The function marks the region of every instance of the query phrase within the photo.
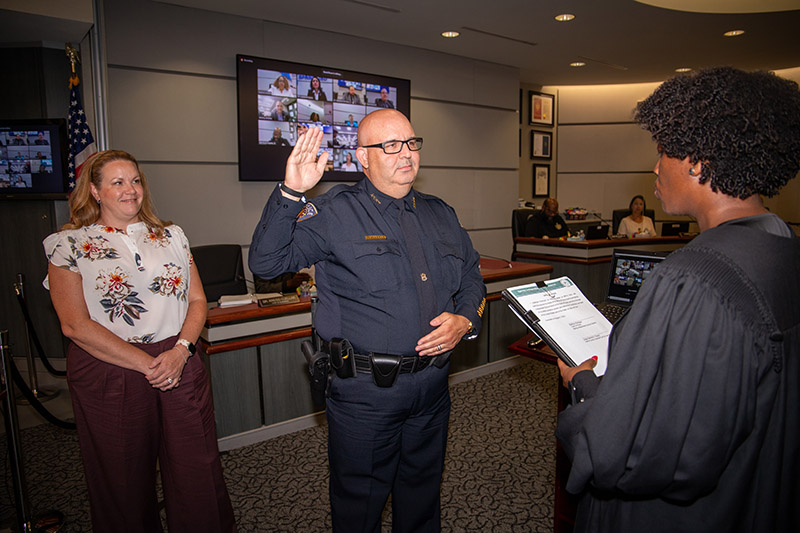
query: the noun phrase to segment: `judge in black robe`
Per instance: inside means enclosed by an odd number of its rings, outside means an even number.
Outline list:
[[[748,73],[724,67],[668,81],[638,107],[637,117],[660,145],[655,192],[667,213],[694,215],[703,233],[685,247],[671,254],[644,283],[630,312],[611,330],[608,369],[601,381],[588,370],[595,364],[590,361],[572,369],[560,364],[562,379],[570,385],[575,403],[559,415],[557,435],[573,463],[566,489],[581,496],[575,531],[600,532],[673,532],[800,531],[800,304],[800,241],[783,221],[763,208],[759,194],[771,194],[796,175],[800,165],[800,95],[795,84],[766,73]],[[749,116],[752,137],[745,138],[754,167],[734,172],[724,164],[732,159],[736,168],[749,164],[729,154],[730,138],[746,134],[729,117],[748,107],[747,97],[755,88],[774,103]],[[713,128],[730,129],[717,135],[721,142],[698,143],[675,124],[688,120],[700,135],[713,135]],[[701,102],[706,108],[693,110],[694,118],[671,118],[670,107],[684,110],[686,102]],[[684,142],[703,152],[696,156],[680,147]]]

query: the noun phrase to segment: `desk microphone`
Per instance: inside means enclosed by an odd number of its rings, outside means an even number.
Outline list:
[[[254,290],[255,285],[254,282],[248,279],[242,275],[241,274],[237,274],[235,278],[237,282],[238,281],[244,281],[246,285],[246,287],[250,288],[251,286]]]

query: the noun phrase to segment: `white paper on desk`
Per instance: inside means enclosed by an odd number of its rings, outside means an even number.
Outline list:
[[[241,295],[226,295],[220,296],[218,301],[220,307],[230,307],[249,304],[254,303],[254,298],[252,294],[245,294]]]
[[[545,287],[540,287],[541,282],[507,289],[525,310],[531,311],[539,318],[539,324],[561,348],[578,364],[596,355],[598,359],[594,372],[601,377],[606,371],[608,355],[608,339],[612,325],[585,296],[571,279],[566,276],[544,282]]]

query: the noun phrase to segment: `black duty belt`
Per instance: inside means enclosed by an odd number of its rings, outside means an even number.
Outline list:
[[[391,387],[395,382],[399,374],[419,372],[432,364],[440,368],[444,366],[448,360],[447,353],[434,356],[403,356],[377,353],[363,354],[355,353],[350,343],[345,339],[335,339],[321,342],[321,351],[329,355],[333,369],[340,378],[353,377],[356,372],[372,374],[374,382],[380,387]]]
[[[428,367],[433,362],[432,360],[440,357],[438,356],[400,356],[400,365],[399,374],[410,373],[414,373],[422,370]],[[356,370],[363,373],[373,373],[373,361],[377,359],[381,360],[390,357],[396,357],[386,354],[353,354],[355,358]]]

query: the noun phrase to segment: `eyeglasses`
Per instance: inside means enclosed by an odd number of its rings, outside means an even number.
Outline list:
[[[423,138],[419,137],[414,137],[404,141],[398,140],[391,140],[381,143],[362,146],[365,148],[382,148],[385,154],[395,154],[401,152],[405,143],[411,151],[418,151],[422,148]]]

